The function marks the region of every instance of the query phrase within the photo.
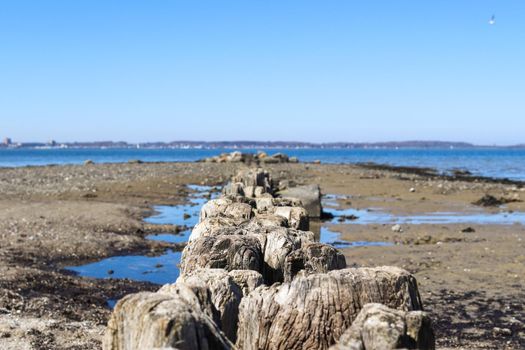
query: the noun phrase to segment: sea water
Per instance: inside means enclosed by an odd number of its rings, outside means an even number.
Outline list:
[[[434,168],[442,172],[447,172],[454,169],[462,169],[467,170],[476,175],[525,180],[525,149],[504,149],[500,148],[466,149],[424,149],[420,148],[406,149],[320,149],[243,149],[242,152],[250,152],[265,151],[269,153],[283,152],[291,156],[296,156],[302,161],[308,162],[319,160],[324,163],[351,163],[372,162],[391,165],[427,167]],[[139,159],[146,162],[190,162],[222,153],[234,151],[233,149],[0,149],[0,167],[59,164],[82,164],[87,158],[97,163],[110,163],[126,162],[132,159]]]

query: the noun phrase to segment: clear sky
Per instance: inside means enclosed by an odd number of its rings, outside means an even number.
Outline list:
[[[525,0],[483,0],[207,0],[0,0],[0,136],[9,136],[18,141],[124,140],[129,142],[182,140],[294,140],[318,142],[345,141],[438,140],[465,141],[483,144],[525,143]],[[491,15],[496,14],[496,25],[488,25]]]

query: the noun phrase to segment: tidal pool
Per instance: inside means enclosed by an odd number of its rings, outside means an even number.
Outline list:
[[[179,265],[182,253],[168,250],[163,254],[158,256],[136,255],[116,256],[100,260],[100,261],[79,266],[73,266],[66,269],[74,272],[81,276],[97,278],[109,278],[130,279],[138,281],[145,281],[161,285],[175,282],[179,275]],[[214,188],[208,186],[188,185],[192,191],[189,196],[189,203],[175,206],[156,206],[154,215],[145,219],[146,222],[153,224],[170,224],[189,227],[189,229],[177,234],[164,233],[148,235],[146,239],[158,240],[173,243],[181,243],[186,242],[193,226],[197,223],[201,206],[214,196]]]
[[[320,242],[331,245],[337,248],[363,247],[368,246],[391,246],[394,244],[390,242],[366,241],[346,241],[341,239],[339,232],[331,231],[327,226],[322,226],[320,230]]]
[[[96,278],[105,278],[128,279],[149,282],[159,284],[173,283],[178,278],[179,274],[178,264],[180,263],[181,253],[168,250],[165,254],[158,256],[132,255],[111,257],[96,262],[75,267],[69,267],[68,270],[76,272],[78,275]]]
[[[515,212],[501,211],[494,213],[486,212],[482,210],[467,212],[437,212],[412,215],[394,215],[377,208],[363,209],[356,209],[350,208],[344,209],[340,209],[337,204],[337,196],[331,195],[322,203],[326,206],[322,209],[334,217],[329,222],[335,224],[340,223],[368,225],[369,224],[495,224],[502,225],[525,224],[525,212]]]

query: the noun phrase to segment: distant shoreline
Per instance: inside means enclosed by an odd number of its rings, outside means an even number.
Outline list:
[[[61,142],[52,141],[45,143],[37,142],[5,143],[0,145],[0,149],[105,149],[109,148],[114,149],[217,149],[255,149],[259,148],[270,149],[525,149],[525,144],[521,144],[505,146],[499,145],[479,145],[463,142],[431,141],[411,141],[389,142],[361,143],[340,142],[326,143],[318,143],[275,141],[270,142],[258,141],[183,141],[130,143],[122,141],[117,142],[111,141],[77,142]]]

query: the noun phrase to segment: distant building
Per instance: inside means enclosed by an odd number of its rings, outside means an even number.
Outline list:
[[[3,144],[7,146],[8,146],[12,144],[12,142],[11,138],[7,137],[5,139],[4,137]]]
[[[53,147],[57,146],[57,142],[55,140],[51,140],[47,143],[49,147],[50,146]]]

